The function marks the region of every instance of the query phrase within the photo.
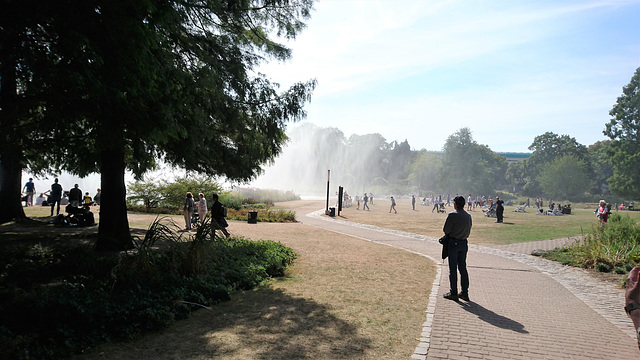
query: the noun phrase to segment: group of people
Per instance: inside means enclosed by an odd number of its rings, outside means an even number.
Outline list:
[[[198,200],[196,201],[191,192],[187,192],[185,197],[183,209],[185,222],[185,230],[190,230],[196,225],[191,222],[195,212],[197,212],[199,221],[203,223],[206,219],[208,212],[208,206],[204,193],[198,193]],[[229,226],[226,220],[226,209],[219,201],[219,197],[215,192],[212,196],[211,212],[211,216],[214,226],[223,232],[226,237],[230,237],[230,233],[225,229]]]
[[[55,178],[51,188],[40,195],[35,201],[35,205],[50,206],[51,208],[51,216],[54,216],[54,208],[56,211],[56,215],[60,215],[60,207],[68,205],[77,208],[82,206],[87,207],[93,205],[100,205],[101,193],[101,189],[97,189],[97,194],[93,197],[90,196],[89,192],[82,193],[82,191],[77,183],[68,192],[64,192],[58,178]],[[29,178],[29,181],[24,185],[23,190],[26,190],[26,206],[33,206],[34,204],[33,195],[36,189],[33,182],[33,178]]]

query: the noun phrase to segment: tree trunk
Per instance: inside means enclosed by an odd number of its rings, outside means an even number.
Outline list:
[[[16,63],[12,57],[0,55],[0,123],[2,130],[0,137],[0,205],[0,223],[5,223],[14,220],[26,219],[21,203],[21,182],[23,153],[22,153],[19,139],[20,135],[16,130],[19,126],[17,116],[17,94]],[[10,53],[8,46],[0,48],[5,55]]]
[[[15,220],[25,219],[26,217],[21,202],[21,183],[22,169],[20,165],[10,160],[0,162],[0,205],[0,224],[6,223]],[[2,157],[3,159],[8,157],[6,153],[2,153]]]
[[[128,221],[126,203],[126,190],[124,177],[125,169],[124,153],[122,149],[101,152],[101,188],[102,192],[101,199],[99,223],[99,234],[97,244],[97,250],[102,251],[121,251],[133,248],[133,244]]]

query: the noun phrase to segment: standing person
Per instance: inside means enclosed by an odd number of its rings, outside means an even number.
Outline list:
[[[29,181],[24,185],[23,190],[24,192],[26,189],[26,206],[33,206],[33,197],[36,190],[35,185],[33,181],[33,178],[29,178]]]
[[[449,213],[444,225],[443,230],[448,242],[448,253],[450,289],[449,293],[445,294],[444,298],[457,301],[459,298],[469,302],[468,290],[469,286],[469,281],[466,263],[468,248],[468,239],[472,225],[472,219],[470,214],[464,210],[465,206],[465,200],[463,196],[456,196],[453,200],[455,211]],[[458,270],[460,273],[461,292],[458,294],[457,279]]]
[[[363,199],[364,200],[363,205],[363,209],[364,211],[366,207],[366,210],[370,210],[368,205],[367,202],[368,204],[368,199],[369,199],[367,194],[365,191]]]
[[[451,206],[450,199],[451,201],[451,197],[449,193],[448,192],[446,199],[447,199],[446,204],[446,206]]]
[[[393,196],[390,197],[391,203],[390,210],[389,212],[390,214],[392,209],[395,213],[397,213],[396,206],[396,202]]]
[[[624,308],[627,314],[632,321],[636,329],[638,345],[640,349],[640,266],[639,266],[632,269],[629,274],[626,281],[625,302]]]
[[[73,188],[69,191],[69,201],[71,206],[75,207],[79,207],[82,201],[83,195],[81,190],[79,189],[78,184],[75,184]]]
[[[504,201],[502,200],[498,197],[496,197],[496,211],[497,223],[501,223],[504,221],[503,220],[504,206],[503,208]]]
[[[356,196],[357,208],[358,211],[360,208],[360,197],[358,196]]]
[[[527,196],[526,207],[530,208],[530,198],[528,197]]]
[[[51,205],[51,216],[53,216],[54,212],[54,207],[57,202],[57,208],[56,215],[59,215],[62,196],[63,190],[62,186],[59,183],[59,179],[55,177],[54,182],[51,186],[50,198],[51,200],[50,207]]]
[[[415,201],[416,203],[415,195],[412,195],[412,207],[415,212]]]
[[[99,189],[98,187],[97,192],[93,199],[98,206],[100,205],[101,191],[100,187]]]
[[[183,207],[185,223],[186,225],[186,230],[190,230],[191,228],[191,218],[193,214],[194,210],[195,203],[191,192],[187,192]]]
[[[223,232],[226,237],[230,237],[230,233],[225,228],[229,226],[225,218],[225,214],[223,205],[218,201],[219,197],[215,192],[212,196],[212,201],[213,201],[211,209],[212,219],[214,220],[212,224],[214,227],[214,229],[219,229]],[[215,227],[216,223],[219,226]]]
[[[201,222],[204,222],[208,212],[206,199],[203,193],[199,193],[199,200],[197,204],[198,211],[198,215],[200,219]]]
[[[608,212],[606,208],[606,203],[604,200],[600,200],[599,205],[599,207],[595,212],[600,224],[606,223],[608,220]]]
[[[468,209],[467,209],[468,211],[472,211],[472,194],[469,194],[467,200],[468,205]]]
[[[369,200],[370,204],[372,204],[373,206],[374,202],[374,195],[371,193],[369,193]]]

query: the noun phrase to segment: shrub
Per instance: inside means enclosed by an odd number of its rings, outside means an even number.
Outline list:
[[[547,252],[544,256],[568,265],[579,266],[586,268],[592,268],[600,272],[609,272],[613,270],[620,275],[629,271],[640,262],[640,225],[632,220],[628,215],[622,216],[617,213],[612,213],[609,218],[608,223],[595,225],[592,233],[587,236],[584,241],[574,243],[566,248]]]
[[[601,272],[607,272],[605,273],[611,272],[611,265],[608,264],[603,262],[597,262],[595,268],[596,271]]]
[[[254,211],[254,210],[258,212],[257,218],[259,222],[296,222],[295,212],[290,210],[280,209],[274,209],[276,210],[269,209],[265,210],[261,209],[254,209],[245,208],[238,210],[229,210],[227,218],[231,220],[236,220],[245,221],[248,219],[248,215],[249,211]]]

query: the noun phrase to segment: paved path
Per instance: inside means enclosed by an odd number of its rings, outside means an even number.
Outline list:
[[[637,346],[633,325],[623,310],[624,292],[620,289],[592,278],[583,271],[529,255],[531,248],[551,249],[571,239],[558,239],[540,242],[489,247],[469,245],[468,260],[470,283],[470,302],[443,300],[442,295],[448,291],[448,264],[440,260],[441,247],[435,238],[348,222],[319,215],[323,212],[314,212],[299,220],[304,223],[374,242],[400,248],[428,257],[438,265],[438,273],[432,287],[420,342],[413,355],[412,359],[640,359],[640,353]]]

